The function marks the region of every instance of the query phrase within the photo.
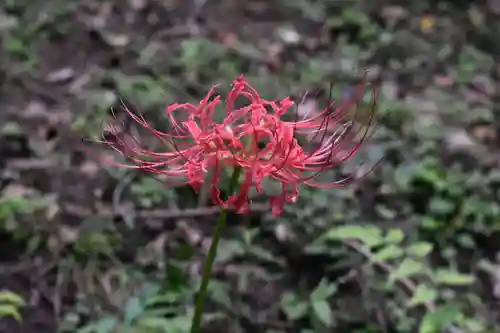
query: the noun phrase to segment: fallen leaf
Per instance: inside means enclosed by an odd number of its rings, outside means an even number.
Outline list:
[[[494,125],[479,125],[474,127],[471,131],[472,136],[479,141],[485,143],[487,143],[495,141],[496,137],[495,130],[493,126]]]
[[[60,225],[58,228],[59,238],[63,244],[67,245],[69,244],[73,244],[79,237],[79,233],[80,235],[78,228],[74,228],[67,225]]]
[[[59,69],[48,74],[46,80],[47,82],[54,83],[60,83],[72,79],[75,74],[75,70],[72,68],[68,67],[64,67],[64,68]]]
[[[420,18],[420,28],[423,33],[428,33],[432,32],[435,26],[436,20],[437,19],[433,16],[429,15],[425,15]]]
[[[14,198],[22,198],[27,197],[35,193],[35,190],[20,184],[9,184],[3,189],[2,194],[3,197]]]

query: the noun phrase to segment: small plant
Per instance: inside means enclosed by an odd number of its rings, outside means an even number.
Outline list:
[[[324,278],[311,293],[308,297],[304,298],[292,292],[288,292],[284,294],[281,300],[281,307],[289,320],[295,320],[307,318],[311,327],[317,327],[319,332],[323,327],[329,329],[333,328],[334,322],[334,318],[333,313],[328,302],[328,299],[335,294],[337,286],[334,284],[329,282]]]
[[[158,288],[150,288],[147,293],[141,296],[132,297],[126,300],[123,312],[121,316],[107,316],[78,330],[77,333],[116,333],[120,332],[129,333],[141,332],[148,333],[183,333],[189,330],[192,315],[184,311],[186,301],[192,297],[192,293],[191,289],[184,288],[179,290],[162,291]]]
[[[469,286],[477,282],[473,275],[461,272],[455,267],[434,267],[430,265],[430,256],[434,249],[433,244],[422,241],[414,241],[400,229],[394,228],[386,230],[370,225],[344,225],[331,228],[317,240],[317,244],[334,240],[340,241],[349,248],[361,254],[367,259],[368,263],[364,268],[369,276],[374,276],[373,266],[383,271],[387,277],[381,280],[374,278],[370,283],[372,288],[385,293],[392,292],[396,285],[401,286],[406,296],[388,300],[387,305],[392,311],[393,320],[398,323],[401,330],[406,331],[417,324],[420,333],[436,333],[455,325],[466,328],[469,332],[480,333],[486,329],[486,325],[481,318],[475,318],[467,315],[467,304],[471,300],[467,298],[459,299],[454,288]],[[421,307],[426,311],[421,320],[417,321],[409,312],[413,309]]]
[[[196,192],[207,183],[212,201],[222,209],[215,230],[204,269],[193,318],[191,332],[196,333],[200,332],[203,307],[221,233],[225,225],[228,209],[233,209],[240,214],[246,214],[250,211],[249,196],[251,190],[263,192],[263,181],[272,180],[281,186],[281,192],[269,198],[273,215],[281,215],[285,203],[297,202],[300,184],[318,188],[338,188],[346,186],[355,180],[351,177],[328,183],[320,183],[317,179],[320,174],[350,160],[370,137],[370,126],[373,120],[375,97],[372,102],[366,126],[356,128],[352,122],[344,119],[358,103],[364,92],[363,84],[345,102],[334,108],[332,102],[322,111],[317,114],[309,114],[300,119],[298,109],[290,121],[284,119],[295,104],[289,97],[279,101],[266,100],[241,76],[234,81],[225,102],[225,116],[221,122],[214,123],[216,108],[221,102],[220,96],[214,96],[215,88],[211,89],[199,104],[172,104],[165,109],[174,134],[157,131],[143,118],[124,108],[129,116],[163,143],[166,151],[158,152],[145,149],[138,138],[111,128],[112,139],[101,141],[130,160],[130,164],[117,163],[107,158],[101,158],[107,163],[124,168],[137,169],[165,177],[171,186],[190,185]],[[312,306],[324,322],[327,318],[323,308],[326,303],[313,302]],[[242,98],[249,102],[246,106],[236,107]],[[310,140],[305,143],[297,134]],[[226,193],[227,199],[222,198],[222,191]]]

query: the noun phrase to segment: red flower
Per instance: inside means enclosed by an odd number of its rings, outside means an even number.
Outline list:
[[[131,165],[119,164],[106,159],[108,163],[123,167],[140,169],[157,174],[164,174],[167,179],[180,180],[177,184],[189,184],[196,190],[207,180],[209,171],[213,172],[210,185],[212,201],[225,208],[233,208],[239,213],[245,213],[249,211],[248,198],[251,188],[262,191],[261,185],[264,179],[273,179],[281,184],[282,193],[270,199],[273,214],[280,215],[286,202],[295,202],[299,194],[299,184],[322,188],[333,188],[347,185],[352,181],[350,177],[326,184],[319,183],[315,178],[324,171],[336,167],[353,156],[368,137],[367,132],[354,131],[354,124],[343,119],[359,101],[354,97],[334,108],[331,104],[321,112],[298,120],[298,112],[294,112],[293,119],[283,120],[295,104],[289,97],[279,101],[266,100],[240,76],[234,82],[225,102],[226,113],[223,122],[214,122],[215,107],[222,102],[213,87],[199,104],[172,104],[165,109],[174,130],[169,134],[153,129],[142,116],[138,116],[126,109],[129,115],[138,123],[164,142],[170,149],[164,152],[151,151],[142,147],[137,139],[130,137],[126,140],[117,135],[106,143],[130,159]],[[243,176],[239,189],[226,200],[221,199],[219,186],[223,169],[240,168]],[[309,143],[318,142],[316,149],[309,149],[299,141],[299,136],[310,137]],[[250,102],[244,107],[236,107],[235,103],[242,96]],[[184,114],[183,122],[178,120],[180,113]],[[369,124],[373,115],[371,111]]]

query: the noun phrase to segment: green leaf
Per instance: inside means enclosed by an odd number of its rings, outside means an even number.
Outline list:
[[[232,304],[231,299],[227,291],[227,290],[226,286],[218,281],[212,280],[209,285],[208,288],[208,292],[210,297],[213,301],[222,305],[227,308],[231,308]]]
[[[447,269],[437,269],[434,276],[437,283],[449,285],[469,285],[475,282],[475,277],[467,274],[463,274],[459,272]]]
[[[421,273],[424,268],[424,266],[421,262],[413,260],[414,259],[407,258],[397,267],[396,271],[391,274],[391,279],[393,280],[408,277],[410,277],[418,273]]]
[[[428,254],[432,252],[433,248],[433,244],[426,242],[417,242],[407,247],[406,251],[409,255],[414,256],[420,258],[427,256]]]
[[[148,317],[142,318],[137,326],[143,330],[137,330],[143,332],[153,330],[160,332],[177,333],[181,333],[188,332],[191,322],[191,318],[184,316],[170,318],[152,317]]]
[[[455,207],[454,203],[450,200],[445,198],[437,197],[432,197],[429,204],[429,209],[432,213],[441,215],[442,214],[448,214],[452,212],[455,208]]]
[[[378,214],[379,215],[386,220],[394,219],[397,215],[396,211],[393,210],[383,205],[376,205],[375,208]],[[369,117],[369,114],[366,116]],[[357,110],[356,113],[357,115]]]
[[[140,315],[143,311],[143,307],[141,302],[139,298],[137,297],[133,297],[128,300],[125,305],[124,318],[124,322],[126,323],[130,323]]]
[[[282,309],[290,320],[295,320],[304,317],[307,311],[308,307],[307,303],[297,298],[295,294],[289,292],[284,294],[281,300],[281,307]]]
[[[432,288],[429,287],[423,284],[419,284],[413,294],[412,298],[409,302],[408,305],[409,307],[413,307],[429,302],[433,302],[437,299],[438,293],[436,289]]]
[[[471,332],[485,332],[487,324],[485,323],[485,319],[483,318],[468,318],[464,320],[463,325]]]
[[[178,290],[184,287],[186,287],[188,279],[186,274],[184,270],[177,264],[173,262],[169,262],[166,266],[166,272],[167,284],[170,290]]]
[[[94,323],[88,325],[78,330],[78,333],[112,333],[115,329],[118,323],[117,319],[113,317],[106,317]]]
[[[361,241],[365,245],[369,247],[376,246],[380,244],[384,241],[381,230],[373,226],[348,225],[330,229],[324,236],[327,239],[341,240],[354,239]]]
[[[396,259],[400,257],[404,254],[404,252],[399,246],[392,244],[386,246],[374,254],[372,259],[375,261],[384,261]]]
[[[404,240],[405,236],[402,230],[398,229],[390,229],[387,233],[386,238],[385,236],[385,241],[389,243],[400,243]]]
[[[497,270],[498,266],[494,264],[490,261],[488,259],[482,258],[484,259],[480,259],[477,263],[477,265],[479,269],[484,271],[489,274],[495,274],[495,273]]]
[[[327,279],[323,278],[313,291],[310,296],[310,300],[313,302],[322,301],[326,299],[336,292],[337,288],[335,284],[331,283],[329,283]]]
[[[152,317],[146,316],[148,317],[145,317],[141,318],[137,325],[138,326],[142,329],[155,330],[159,330],[160,332],[164,331],[168,329],[172,329],[172,321],[170,318]]]
[[[249,249],[248,249],[250,253],[259,259],[263,260],[264,261],[279,263],[281,261],[269,251],[261,247],[252,245]]]
[[[421,321],[419,329],[419,333],[441,333],[444,328],[454,323],[459,317],[462,314],[459,308],[454,306],[444,306],[437,309],[433,312],[427,312]]]
[[[0,291],[0,302],[5,303],[9,303],[16,306],[20,307],[25,305],[25,303],[21,296],[15,293],[9,291],[3,290],[4,291]]]
[[[234,257],[243,255],[246,253],[245,249],[244,244],[238,241],[232,240],[221,240],[219,244],[218,254],[215,262],[221,263],[225,262],[234,258]]]
[[[420,324],[419,331],[419,333],[439,333],[441,332],[443,328],[441,324],[435,317],[432,313],[428,312],[427,312],[425,316],[423,318]]]
[[[145,302],[145,307],[155,307],[158,305],[173,303],[179,301],[183,295],[182,294],[179,290],[173,290],[169,292],[165,292],[148,297],[146,301]]]
[[[18,321],[21,321],[21,317],[17,307],[13,305],[9,305],[3,304],[1,305],[0,306],[0,318],[7,317],[12,317]]]
[[[463,234],[457,236],[457,242],[462,246],[467,249],[473,249],[476,247],[476,243],[472,236],[469,234]]]
[[[332,327],[333,325],[333,319],[332,312],[329,305],[326,301],[320,301],[316,302],[312,302],[312,308],[317,318],[327,327]]]

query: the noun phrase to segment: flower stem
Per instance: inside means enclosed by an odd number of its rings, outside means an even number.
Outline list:
[[[227,213],[227,209],[223,208],[220,212],[215,229],[211,244],[203,270],[202,279],[196,300],[195,310],[191,327],[191,333],[199,333],[200,331],[204,304],[208,286],[211,276],[213,265],[216,257],[218,245],[222,231],[226,225]],[[234,168],[228,191],[229,195],[230,195],[234,192],[240,176],[241,170],[240,168]]]

